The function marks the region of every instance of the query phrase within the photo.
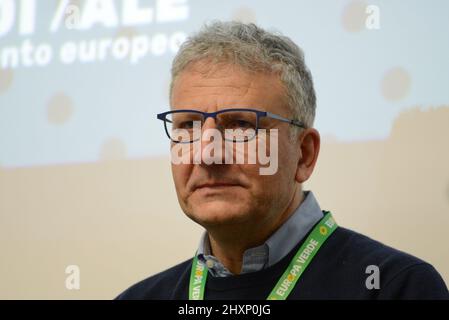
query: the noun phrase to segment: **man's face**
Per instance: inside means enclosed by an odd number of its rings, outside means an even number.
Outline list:
[[[299,143],[291,141],[289,124],[274,119],[264,118],[259,126],[268,129],[278,129],[278,171],[272,175],[260,175],[260,164],[211,164],[172,164],[172,172],[179,202],[186,215],[206,228],[210,227],[243,223],[262,223],[274,219],[288,207],[292,200],[297,186],[295,178],[300,151]],[[191,65],[178,76],[174,84],[171,100],[172,110],[194,109],[206,112],[214,112],[222,109],[237,108],[249,108],[272,112],[287,118],[291,118],[283,87],[278,74],[250,73],[232,65],[215,66],[212,72],[204,72],[211,69],[206,63],[200,62]],[[213,118],[208,118],[201,129],[216,128]],[[265,143],[259,136],[258,143]]]

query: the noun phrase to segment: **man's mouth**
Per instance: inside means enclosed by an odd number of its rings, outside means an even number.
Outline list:
[[[213,183],[206,183],[196,186],[195,190],[202,189],[216,189],[232,187],[241,187],[241,185],[236,183],[235,183],[215,182]]]

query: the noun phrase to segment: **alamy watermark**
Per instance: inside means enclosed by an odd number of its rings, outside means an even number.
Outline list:
[[[65,273],[68,275],[65,280],[65,286],[67,290],[80,290],[80,269],[78,265],[68,265],[65,270]]]
[[[381,289],[380,288],[380,270],[378,266],[376,265],[368,265],[366,268],[365,273],[370,275],[366,278],[365,285],[368,290],[378,289],[377,290]]]
[[[365,25],[366,29],[371,30],[379,30],[380,28],[380,8],[376,5],[368,5],[365,10],[367,16],[365,21]]]

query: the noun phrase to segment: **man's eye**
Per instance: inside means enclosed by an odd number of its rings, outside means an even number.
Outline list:
[[[182,121],[184,122],[180,122],[176,127],[180,129],[192,129],[193,127],[193,125],[194,121]]]
[[[227,126],[228,129],[247,129],[252,128],[255,126],[250,122],[245,120],[241,120],[237,119],[236,120],[230,121]]]

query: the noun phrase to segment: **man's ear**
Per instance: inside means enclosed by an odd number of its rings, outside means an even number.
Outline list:
[[[320,148],[320,134],[316,129],[312,128],[308,128],[303,130],[298,137],[300,145],[300,158],[298,161],[296,173],[296,180],[298,183],[302,183],[309,179],[314,169],[318,156]]]

